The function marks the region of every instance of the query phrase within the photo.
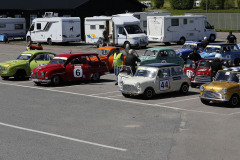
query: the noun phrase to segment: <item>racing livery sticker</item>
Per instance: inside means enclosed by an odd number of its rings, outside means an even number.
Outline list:
[[[170,86],[169,81],[170,80],[160,80],[160,91],[164,91],[169,89]]]
[[[82,66],[74,66],[74,72],[73,70],[74,74],[74,77],[79,78],[83,76],[83,71],[81,67]]]

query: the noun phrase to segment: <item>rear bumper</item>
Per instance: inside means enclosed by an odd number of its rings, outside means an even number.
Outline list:
[[[230,100],[222,99],[209,98],[207,97],[199,96],[200,100],[201,99],[212,101],[223,102],[228,102]]]

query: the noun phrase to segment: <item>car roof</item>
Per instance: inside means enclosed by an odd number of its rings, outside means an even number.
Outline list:
[[[173,50],[173,49],[165,47],[156,47],[154,48],[149,48],[146,50],[159,50],[157,51],[164,50]]]
[[[55,56],[58,57],[67,57],[68,58],[82,55],[84,56],[95,55],[99,55],[96,53],[66,53],[64,54],[59,54]]]
[[[56,54],[49,51],[41,50],[28,50],[30,51],[25,51],[22,53],[26,53],[34,55],[40,53],[51,53],[55,55]]]
[[[173,63],[154,63],[150,64],[146,64],[141,66],[148,67],[153,67],[157,68],[168,67],[176,66],[180,66],[180,65]]]
[[[229,71],[233,71],[240,72],[240,67],[232,67],[230,68],[226,68],[223,70]]]

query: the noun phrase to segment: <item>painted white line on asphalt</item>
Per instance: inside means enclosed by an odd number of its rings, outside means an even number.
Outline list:
[[[17,126],[4,123],[0,122],[0,125],[3,126],[9,127],[12,128],[21,130],[35,133],[46,135],[59,138],[73,141],[87,144],[101,147],[111,149],[122,151],[127,151],[127,149],[119,148],[105,145],[97,143],[86,141],[74,138],[64,136],[56,134],[46,132],[30,129]]]
[[[161,105],[162,104],[167,104],[174,103],[178,102],[191,100],[195,99],[199,99],[199,97],[195,97],[195,98],[184,99],[180,100],[167,102],[163,103],[157,103]]]
[[[213,112],[208,112],[196,110],[190,110],[182,108],[173,107],[161,105],[155,104],[145,103],[133,101],[127,100],[117,99],[106,97],[102,97],[93,95],[89,95],[80,93],[70,92],[57,90],[45,88],[29,86],[19,85],[15,84],[5,83],[0,82],[0,84],[15,86],[26,88],[28,88],[40,90],[50,91],[55,92],[68,94],[75,95],[83,96],[87,97],[91,97],[101,99],[105,99],[115,101],[129,103],[142,105],[147,106],[153,106],[157,107],[170,109],[184,111],[199,113],[211,114],[225,116],[229,114],[224,114]]]
[[[112,93],[121,92],[119,91],[114,91],[112,92],[108,92],[95,94],[91,94],[90,96],[99,95]]]
[[[113,96],[106,96],[109,97],[119,97],[124,95],[115,95]]]

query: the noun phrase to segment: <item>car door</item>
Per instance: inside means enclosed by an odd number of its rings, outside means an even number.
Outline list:
[[[101,63],[99,57],[95,55],[90,55],[92,56],[87,56],[88,63],[89,65],[89,69],[88,69],[90,73],[91,74],[96,73],[100,73],[102,69],[101,68]]]
[[[173,80],[172,84],[171,88],[172,86],[172,91],[178,91],[180,88],[182,84],[183,80],[183,71],[182,67],[171,67],[171,72],[172,80]]]
[[[157,77],[159,84],[158,82],[158,87],[159,93],[163,93],[172,91],[173,80],[172,80],[170,72],[170,68],[161,68],[163,69],[159,69]]]
[[[119,26],[117,30],[118,32],[116,40],[117,38],[117,44],[119,45],[123,45],[124,43],[127,39],[127,34],[123,26]]]
[[[31,70],[41,65],[45,65],[45,64],[49,63],[50,59],[49,55],[46,53],[40,53],[36,55],[34,59],[30,62],[30,66]]]

